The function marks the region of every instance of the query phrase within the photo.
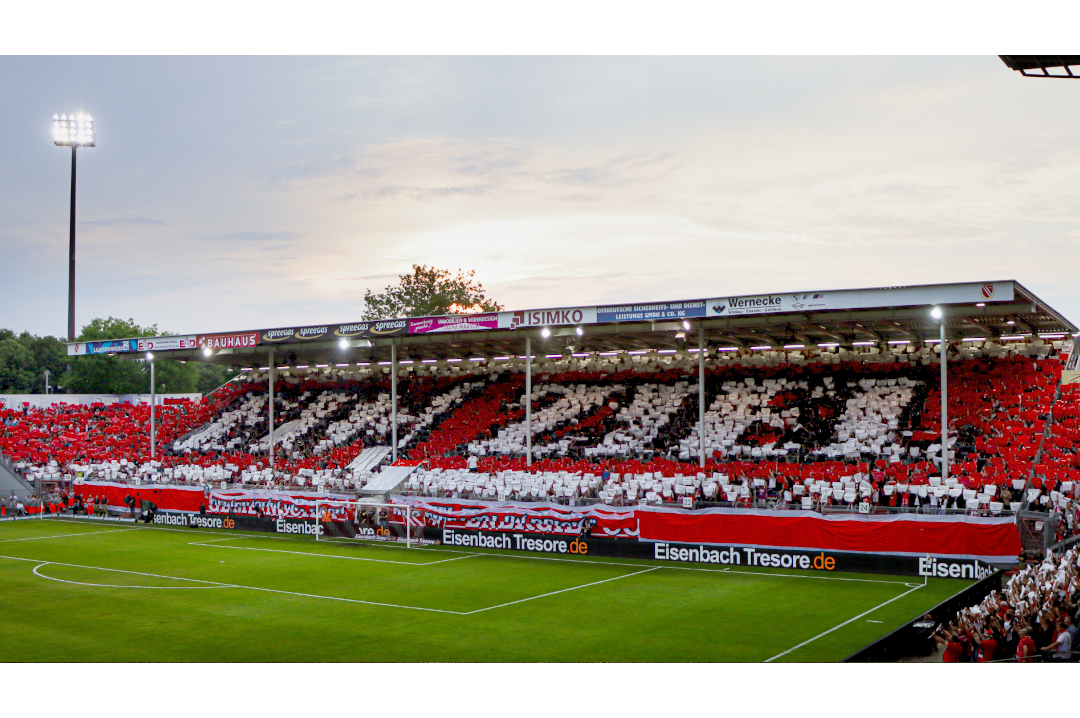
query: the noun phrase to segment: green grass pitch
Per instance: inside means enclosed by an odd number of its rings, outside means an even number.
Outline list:
[[[758,569],[684,568],[642,560],[550,557],[545,555],[318,541],[306,538],[57,519],[0,522],[0,661],[375,661],[554,661],[558,662],[837,661],[962,589],[967,581],[934,578],[925,585],[913,578]]]

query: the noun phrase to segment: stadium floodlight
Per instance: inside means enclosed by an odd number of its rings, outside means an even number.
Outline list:
[[[69,115],[53,115],[53,137],[55,146],[70,146],[72,151],[71,159],[70,206],[69,229],[69,276],[68,299],[68,342],[75,342],[75,237],[76,215],[76,151],[78,147],[96,147],[96,138],[92,117],[81,113]]]
[[[691,326],[689,321],[685,320],[683,320],[682,325],[684,330],[690,330]]]
[[[936,306],[931,309],[931,317],[939,321],[942,317],[942,311],[940,307]]]
[[[541,337],[546,338],[550,337],[551,333],[550,329],[548,327],[544,327],[541,331]]]
[[[212,349],[209,347],[205,347],[203,350],[203,355],[207,357],[211,356],[212,354]]]
[[[153,355],[151,352],[147,352],[146,355],[146,360],[150,361],[153,360]]]
[[[583,334],[583,328],[579,326],[577,327],[576,327],[575,331],[578,336],[582,336]]]
[[[343,338],[339,340],[339,345],[340,349],[344,350],[348,348],[349,347],[349,343],[348,339],[344,338]]]

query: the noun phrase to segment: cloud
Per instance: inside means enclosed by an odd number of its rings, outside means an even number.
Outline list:
[[[92,227],[141,226],[164,226],[169,224],[166,221],[154,218],[136,216],[136,217],[102,219],[92,220],[78,220],[79,226]]]
[[[215,235],[204,238],[216,241],[266,242],[283,241],[300,239],[304,236],[301,233],[292,231],[258,231],[256,230]]]

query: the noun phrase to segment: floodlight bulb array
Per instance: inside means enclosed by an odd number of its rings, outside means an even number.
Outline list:
[[[69,115],[53,115],[53,132],[54,144],[58,146],[91,147],[96,146],[96,139],[92,117],[81,113]]]

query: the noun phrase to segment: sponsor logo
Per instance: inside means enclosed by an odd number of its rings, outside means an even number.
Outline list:
[[[820,306],[813,301],[825,298],[823,293],[815,293],[813,294],[793,294],[791,306],[793,309],[798,310],[808,306]]]
[[[701,545],[689,547],[659,542],[654,545],[654,559],[661,560],[684,562],[783,568],[810,570],[832,571],[836,569],[836,559],[821,552],[815,555],[771,550],[764,550],[747,547],[712,547]]]
[[[941,561],[932,557],[919,558],[918,576],[953,578],[965,578],[979,580],[986,578],[993,573],[994,569],[977,561],[967,562],[957,562]]]
[[[408,328],[408,321],[404,319],[393,320],[376,322],[371,330],[373,334],[392,334],[399,333]]]
[[[205,516],[198,514],[188,514],[156,513],[152,522],[157,525],[165,525],[217,529],[235,529],[235,521],[230,517]]]
[[[275,524],[275,529],[277,533],[292,534],[319,535],[323,535],[323,525],[313,522],[292,521],[278,518]]]
[[[513,329],[522,326],[538,326],[555,325],[578,324],[586,321],[586,315],[584,309],[565,309],[561,310],[513,311],[509,328]]]
[[[197,336],[197,343],[200,348],[220,349],[231,348],[240,348],[253,347],[259,344],[260,336],[258,332],[250,332],[238,334],[203,335]]]
[[[329,332],[329,328],[325,326],[320,327],[306,327],[299,329],[296,333],[297,338],[304,340],[316,339],[325,335]]]
[[[294,329],[278,329],[276,330],[270,330],[263,333],[262,337],[264,341],[283,341],[292,338],[294,334]]]
[[[453,529],[442,530],[442,544],[455,546],[551,553],[585,555],[590,550],[587,542],[576,538],[571,540],[555,538],[532,538],[519,533],[514,534],[478,532],[462,533]]]
[[[360,324],[353,324],[341,325],[335,330],[334,335],[346,337],[360,335],[366,333],[370,330],[370,323],[362,323]]]
[[[982,285],[981,290],[982,296],[987,299],[993,298],[995,291],[994,285],[989,283]]]

